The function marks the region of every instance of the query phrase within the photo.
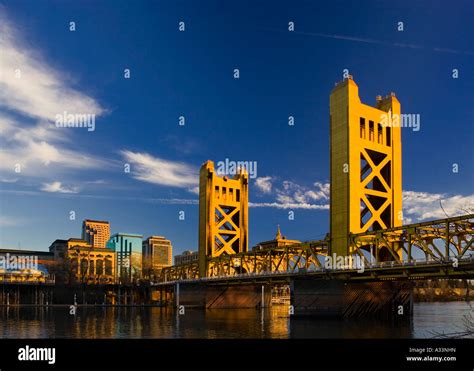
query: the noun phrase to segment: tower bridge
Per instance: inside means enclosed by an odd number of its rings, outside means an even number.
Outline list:
[[[276,284],[289,284],[291,288],[291,303],[296,314],[340,316],[381,315],[393,312],[394,306],[403,306],[405,314],[411,313],[413,280],[436,278],[474,278],[473,238],[474,226],[474,214],[407,225],[403,225],[402,200],[402,155],[400,126],[387,124],[400,115],[401,106],[393,92],[384,98],[377,96],[375,107],[361,103],[357,85],[350,76],[335,86],[330,96],[330,232],[324,240],[302,242],[287,246],[248,251],[248,176],[244,168],[232,178],[216,175],[212,161],[206,162],[200,169],[199,203],[199,261],[166,268],[161,271],[160,281],[154,285],[162,301],[189,306],[213,308],[230,308],[265,306],[270,305],[271,287]],[[355,256],[362,266],[327,266],[325,257],[343,257]]]

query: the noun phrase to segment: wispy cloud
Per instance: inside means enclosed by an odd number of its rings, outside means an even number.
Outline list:
[[[0,171],[13,175],[20,165],[21,173],[14,175],[37,177],[44,177],[59,173],[69,168],[78,169],[103,168],[105,161],[92,155],[85,154],[83,150],[75,150],[71,137],[76,129],[64,128],[57,128],[53,123],[57,114],[61,114],[65,111],[74,114],[92,114],[98,116],[103,114],[107,111],[93,98],[71,87],[74,83],[67,74],[51,67],[51,63],[47,61],[40,52],[28,45],[7,17],[4,8],[0,8],[0,120],[1,147],[0,156]]]
[[[137,201],[155,204],[168,205],[199,205],[199,199],[173,198],[163,198],[141,197],[114,195],[87,194],[83,193],[67,193],[62,195],[63,197],[85,199],[115,200],[124,201],[131,201],[135,202]],[[6,193],[21,196],[38,196],[43,197],[46,195],[42,192],[36,191],[12,190],[2,190],[2,193]],[[52,185],[51,188],[55,188]]]
[[[198,183],[198,173],[197,168],[185,163],[172,161],[159,158],[143,152],[134,152],[124,149],[121,153],[126,161],[131,165],[130,173],[135,179],[153,184],[187,189],[194,194]]]
[[[0,227],[8,227],[17,226],[17,225],[21,224],[19,220],[15,218],[4,216],[0,216]]]
[[[77,193],[78,191],[78,187],[69,187],[63,186],[61,182],[57,181],[50,183],[44,183],[41,189],[43,191],[48,192],[69,193]]]
[[[440,53],[461,54],[470,55],[474,55],[474,51],[468,50],[458,50],[449,48],[431,47],[430,46],[413,44],[393,42],[369,38],[358,37],[346,35],[328,34],[326,33],[298,31],[296,30],[290,33],[298,34],[306,36],[310,36],[324,38],[336,39],[356,42],[361,43],[372,44],[395,47],[402,48],[414,49],[427,50]],[[284,32],[288,33],[288,31],[282,31],[281,29],[267,28],[265,29],[267,30],[280,33]]]
[[[412,222],[421,221],[429,219],[436,219],[456,216],[474,212],[474,195],[456,195],[440,193],[434,193],[410,191],[403,191],[404,222],[407,224]]]
[[[2,52],[2,58],[0,58],[0,68],[3,72],[0,76],[0,104],[6,108],[14,110],[30,117],[52,121],[57,113],[61,113],[65,110],[72,113],[89,113],[99,115],[104,113],[104,109],[92,98],[74,89],[69,86],[73,81],[64,73],[50,67],[50,63],[45,60],[42,55],[28,46],[7,18],[5,14],[0,7],[0,48]]]
[[[313,183],[313,187],[303,186],[291,181],[283,181],[282,187],[276,189],[276,198],[278,202],[285,203],[310,204],[317,201],[322,202],[326,204],[329,199],[329,183],[325,183],[317,182]]]
[[[283,202],[261,202],[259,203],[249,202],[249,207],[258,208],[266,208],[289,209],[296,209],[319,210],[329,210],[329,204],[324,204],[320,205],[316,204],[301,203]]]
[[[277,184],[277,176],[268,176],[255,179],[255,187],[266,196],[273,196],[274,200],[263,202],[256,202],[248,203],[250,207],[263,207],[283,209],[329,210],[330,184],[326,182],[322,182],[318,181],[313,183],[312,187],[304,186],[288,180],[283,181]],[[470,213],[474,213],[474,195],[468,195],[407,191],[403,191],[404,224],[431,219],[436,219],[455,216]]]
[[[267,196],[274,195],[275,201],[268,202],[256,202],[248,204],[251,207],[268,207],[282,209],[302,209],[325,210],[329,209],[329,183],[315,182],[311,187],[300,185],[292,181],[285,180],[277,184],[277,177],[274,176],[258,177],[255,182],[257,189]]]
[[[271,193],[272,187],[272,177],[268,176],[264,177],[258,177],[255,181],[255,185],[257,188],[257,189],[263,193]]]

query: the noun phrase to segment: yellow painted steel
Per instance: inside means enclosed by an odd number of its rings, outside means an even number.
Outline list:
[[[163,268],[160,280],[164,282],[184,279],[215,278],[230,276],[265,275],[271,273],[299,274],[323,269],[324,256],[336,254],[342,256],[357,254],[362,258],[367,267],[375,263],[378,269],[395,264],[402,266],[414,264],[413,271],[417,269],[413,251],[424,254],[426,261],[447,265],[453,257],[464,263],[474,248],[474,214],[402,226],[401,123],[400,103],[393,93],[383,98],[377,97],[376,108],[361,103],[356,83],[350,78],[336,85],[330,96],[330,147],[331,175],[330,234],[325,240],[294,243],[288,246],[269,245],[269,247],[247,251],[248,232],[248,175],[244,172],[231,179],[215,174],[213,161],[208,161],[201,167],[200,176],[199,217],[199,262]],[[458,274],[451,270],[445,276]]]
[[[412,255],[423,255],[426,263],[435,264],[447,264],[452,267],[452,259],[456,258],[460,263],[473,263],[469,253],[474,250],[474,214],[396,227],[390,229],[351,235],[349,243],[351,251],[361,254],[366,270],[371,268],[381,270],[395,266],[410,268],[413,274],[420,268],[419,277],[427,277],[431,274],[423,271],[427,264],[421,263],[416,264]],[[293,245],[259,250],[231,255],[222,255],[208,259],[206,277],[211,278],[233,277],[238,276],[251,278],[257,275],[278,274],[298,274],[316,272],[328,272],[321,270],[324,266],[324,260],[329,250],[329,240],[318,241],[308,241]],[[197,262],[187,264],[163,268],[159,281],[164,282],[187,279],[201,279]],[[392,256],[391,261],[381,262],[377,260],[372,262],[364,255],[359,253],[368,246],[372,246],[375,251],[382,251],[386,248]],[[446,277],[462,273],[462,269],[457,273],[452,270],[446,273]],[[403,254],[403,261],[397,261],[400,254]],[[355,276],[364,277],[356,272]]]
[[[207,161],[201,168],[200,173],[199,196],[199,270],[201,278],[207,276],[207,259],[226,255],[230,255],[247,252],[248,248],[248,175],[245,169],[240,169],[238,174],[232,178],[216,175],[213,161]]]
[[[350,234],[379,230],[400,226],[402,222],[401,132],[400,127],[400,104],[393,92],[384,98],[378,97],[376,107],[363,104],[359,97],[357,84],[350,77],[335,86],[330,96],[330,149],[331,173],[330,220],[331,252],[342,256],[354,254],[350,247]],[[384,247],[378,254],[379,261],[392,260],[392,254]]]

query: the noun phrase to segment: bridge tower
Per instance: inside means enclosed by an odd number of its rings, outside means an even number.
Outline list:
[[[230,255],[248,251],[248,175],[244,168],[232,179],[227,176],[218,176],[215,171],[213,161],[208,161],[202,165],[200,172],[199,197],[199,275],[204,278],[207,274],[207,259],[225,254]]]
[[[402,225],[402,175],[401,140],[400,117],[400,104],[393,92],[384,98],[377,96],[375,107],[363,104],[359,97],[357,85],[350,76],[335,86],[330,96],[330,176],[331,180],[330,199],[330,218],[331,252],[343,256],[353,254],[349,247],[349,234],[384,229]],[[388,250],[384,249],[376,252],[377,261],[392,260]]]

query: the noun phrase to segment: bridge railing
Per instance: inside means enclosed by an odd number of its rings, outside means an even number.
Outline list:
[[[376,261],[405,261],[410,262],[414,260],[416,255],[424,255],[425,260],[442,261],[453,257],[459,259],[473,252],[474,230],[474,213],[462,216],[406,225],[394,228],[351,235],[349,249],[351,254],[357,254],[362,258],[368,261],[367,257],[374,256]]]

